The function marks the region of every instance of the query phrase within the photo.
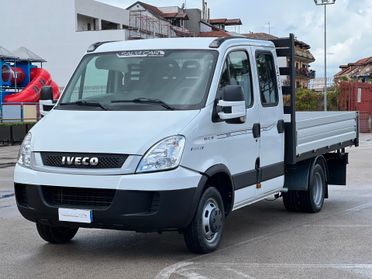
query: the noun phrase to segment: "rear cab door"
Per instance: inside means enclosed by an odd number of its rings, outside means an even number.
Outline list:
[[[258,187],[261,195],[267,195],[276,192],[282,188],[284,183],[284,120],[283,122],[284,113],[283,102],[281,89],[279,68],[277,64],[277,59],[275,47],[258,47],[254,46],[251,49],[254,60],[253,72],[255,73],[254,83],[255,93],[259,107],[260,138],[259,157],[259,179],[260,183],[256,186]]]

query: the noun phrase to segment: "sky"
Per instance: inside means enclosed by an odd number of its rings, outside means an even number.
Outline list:
[[[211,18],[241,18],[243,25],[241,29],[241,33],[256,32],[264,32],[269,33],[269,21],[271,28],[271,34],[282,37],[294,32],[298,39],[309,44],[316,60],[312,65],[313,69],[317,71],[317,77],[322,77],[324,73],[324,12],[323,7],[315,5],[314,0],[209,0],[208,5],[211,10]],[[336,74],[339,70],[340,65],[347,64],[372,55],[372,0],[337,0],[335,5],[327,6],[327,28],[328,34],[327,38],[328,46],[327,52],[328,60],[327,72],[329,76]],[[181,6],[186,0],[141,0],[145,2],[157,6]],[[134,3],[134,0],[98,0],[105,3],[125,8]],[[186,4],[188,8],[201,8],[202,0],[187,0]]]

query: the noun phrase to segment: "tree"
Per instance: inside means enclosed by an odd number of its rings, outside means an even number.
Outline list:
[[[322,95],[313,90],[299,88],[297,89],[296,102],[296,110],[299,111],[318,111],[320,108],[322,104]]]

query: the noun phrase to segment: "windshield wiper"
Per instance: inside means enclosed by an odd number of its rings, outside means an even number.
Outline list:
[[[84,100],[79,100],[75,102],[60,103],[61,106],[70,105],[87,106],[95,107],[99,107],[106,111],[109,110],[108,108],[101,103],[97,102],[91,102]]]
[[[127,100],[112,100],[111,103],[137,103],[158,104],[167,109],[168,110],[174,110],[176,109],[165,102],[159,99],[145,98],[135,98],[137,99]]]

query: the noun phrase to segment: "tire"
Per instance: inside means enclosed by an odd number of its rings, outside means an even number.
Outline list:
[[[283,202],[285,207],[287,211],[292,212],[297,212],[301,211],[301,192],[299,191],[287,191],[289,192],[285,193],[282,194],[283,198]]]
[[[78,228],[63,227],[55,227],[38,223],[36,225],[38,233],[42,239],[52,244],[63,244],[68,242],[73,239],[73,238],[76,234],[78,230]]]
[[[283,202],[285,207],[287,211],[294,212],[302,212],[315,213],[320,212],[324,204],[325,195],[326,191],[326,181],[324,168],[319,164],[315,164],[311,171],[307,191],[290,191],[283,194]]]
[[[212,186],[206,189],[201,198],[195,215],[191,223],[184,232],[184,239],[187,247],[192,253],[205,254],[215,251],[218,247],[221,241],[223,232],[225,215],[224,207],[222,198],[218,190]]]

